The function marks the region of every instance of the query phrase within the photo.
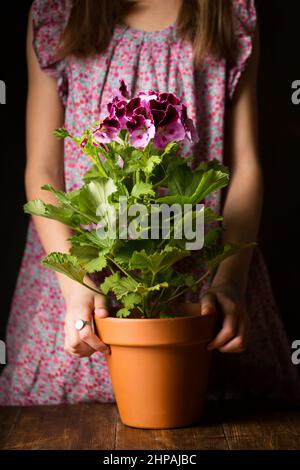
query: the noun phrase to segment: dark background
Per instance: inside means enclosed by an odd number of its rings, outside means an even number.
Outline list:
[[[259,18],[261,47],[259,81],[260,153],[265,179],[265,197],[263,217],[261,228],[260,243],[269,268],[275,297],[279,305],[284,323],[291,340],[300,338],[300,318],[298,304],[299,276],[298,219],[300,212],[300,200],[299,196],[300,182],[300,105],[296,106],[291,103],[291,85],[294,80],[300,80],[300,59],[297,47],[300,41],[299,19],[300,15],[300,0],[257,0],[257,6]],[[0,106],[1,200],[0,204],[1,218],[1,298],[0,339],[4,339],[6,322],[8,317],[11,300],[23,252],[28,221],[22,210],[22,206],[25,201],[23,178],[25,162],[25,140],[24,129],[25,125],[26,79],[25,42],[28,10],[32,1],[22,0],[22,2],[1,2],[1,32],[0,79],[5,81],[7,88],[7,104]]]

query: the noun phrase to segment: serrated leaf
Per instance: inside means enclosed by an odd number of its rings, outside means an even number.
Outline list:
[[[89,273],[100,272],[107,266],[107,262],[105,256],[101,256],[101,255],[96,258],[91,260],[87,263],[85,265],[85,270]]]
[[[79,197],[79,201],[80,209],[90,215],[96,216],[99,209],[104,204],[109,204],[109,197],[118,190],[115,184],[112,179],[100,178],[92,181],[82,188]]]
[[[72,279],[81,283],[83,282],[86,272],[79,262],[75,256],[70,255],[66,253],[53,252],[43,258],[42,263],[43,266],[50,268],[58,272],[66,275]]]
[[[120,273],[117,272],[105,278],[104,282],[101,285],[101,289],[105,295],[110,291],[111,291],[115,294],[118,300],[128,294],[133,292],[137,292],[139,285],[140,284],[133,279],[128,277],[120,277]]]
[[[125,308],[123,308],[119,309],[116,313],[116,317],[121,318],[125,318],[129,316],[130,316],[131,312],[129,309]]]
[[[162,250],[158,252],[152,254],[148,254],[143,250],[139,252],[134,252],[129,262],[130,267],[133,269],[138,269],[151,271],[153,274],[157,274],[158,272],[171,266],[176,262],[185,257],[189,255],[189,251],[180,250],[179,248],[167,246]]]
[[[88,219],[83,218],[85,217],[74,213],[73,209],[69,207],[58,207],[50,204],[46,204],[40,200],[34,200],[28,202],[23,206],[24,212],[33,215],[41,216],[47,218],[58,221],[72,228],[78,228],[80,225],[88,222]]]
[[[92,260],[97,258],[99,254],[99,250],[96,248],[92,246],[83,246],[79,245],[77,246],[72,246],[70,250],[71,255],[75,256],[78,260],[84,264],[85,264]]]
[[[197,171],[192,171],[188,166],[176,166],[170,175],[168,185],[170,194],[167,196],[156,199],[160,203],[173,204],[177,203],[182,205],[185,204],[198,204],[210,194],[227,186],[229,179],[229,172],[225,167],[214,161],[212,162],[208,162],[205,167],[203,166]]]
[[[70,237],[69,238],[73,246],[80,246],[84,247],[85,246],[89,247],[90,246],[96,248],[103,254],[107,253],[115,246],[116,240],[111,239],[107,238],[103,238],[99,237],[96,230],[91,230],[93,231],[83,233]]]
[[[148,175],[151,175],[155,167],[156,166],[161,163],[162,158],[158,155],[152,155],[152,156],[148,158],[145,166],[143,169],[144,173]]]
[[[55,189],[52,185],[48,184],[44,184],[41,189],[48,191],[55,195],[55,196],[60,203],[66,205],[70,207],[74,207],[74,204],[77,204],[78,197],[80,193],[80,189],[76,189],[72,191],[68,192],[65,192]]]
[[[120,275],[117,271],[116,273],[106,277],[104,281],[101,285],[101,290],[106,296],[109,292],[110,291],[114,291],[114,287],[119,283],[120,279]]]
[[[142,298],[140,294],[133,292],[134,293],[130,293],[122,297],[122,302],[125,308],[131,309],[132,308],[136,305],[142,302]]]
[[[143,182],[139,182],[134,185],[131,193],[133,197],[138,198],[145,195],[154,196],[155,194],[154,192],[151,184]]]

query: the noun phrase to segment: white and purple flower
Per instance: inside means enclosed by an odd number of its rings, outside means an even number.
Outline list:
[[[96,142],[102,144],[108,143],[114,140],[119,140],[119,134],[121,130],[126,130],[129,135],[128,142],[133,146],[139,148],[145,148],[152,139],[155,146],[161,150],[165,148],[167,144],[173,141],[180,142],[186,139],[196,143],[198,139],[196,131],[192,121],[187,114],[187,108],[174,93],[161,93],[151,90],[145,92],[141,92],[135,97],[129,100],[129,93],[125,83],[122,79],[119,90],[113,97],[107,107],[109,114],[93,133]]]

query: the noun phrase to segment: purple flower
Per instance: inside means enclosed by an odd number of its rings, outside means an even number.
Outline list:
[[[137,148],[145,148],[146,146],[155,135],[155,128],[154,124],[151,119],[147,118],[142,114],[135,114],[127,123],[127,127],[130,135],[129,138],[129,144]]]
[[[113,95],[112,100],[108,103],[107,107],[109,114],[109,118],[117,118],[120,124],[120,128],[124,128],[126,124],[127,120],[126,111],[126,107],[128,100],[129,93],[126,85],[124,80],[120,80],[120,86],[118,91]]]
[[[140,97],[141,104],[146,105],[153,99],[157,99],[158,97],[158,95],[155,91],[151,90],[147,91],[149,92],[140,92],[138,95],[139,99]]]
[[[152,90],[140,92],[136,97],[129,99],[129,93],[125,82],[121,79],[119,88],[107,106],[109,115],[93,133],[95,138],[94,145],[109,143],[114,140],[119,141],[118,135],[123,128],[129,132],[129,144],[138,148],[143,148],[147,146],[151,139],[154,139],[154,143],[157,148],[163,150],[169,142],[174,141],[179,142],[187,139],[194,142],[198,141],[198,137],[192,121],[187,114],[187,108],[174,93],[159,93]]]
[[[127,118],[131,118],[137,111],[139,109],[141,109],[141,101],[139,97],[129,100],[126,106],[126,114]]]
[[[154,120],[156,129],[156,133],[154,138],[154,142],[155,146],[159,149],[164,149],[169,142],[176,141],[180,141],[184,139],[186,135],[186,132],[183,124],[181,120],[180,111],[180,106],[171,104],[166,100],[161,102],[157,100],[153,100],[150,102],[150,106]]]
[[[127,99],[129,98],[129,92],[124,80],[120,80],[120,86],[119,90],[122,96]]]
[[[155,128],[152,115],[148,103],[144,106],[140,97],[131,99],[127,104],[126,109],[127,122],[126,127],[129,133],[129,143],[133,146],[139,148],[144,148],[150,141],[154,137],[155,133]]]
[[[85,230],[89,231],[89,232],[97,228],[97,224],[96,223],[92,223],[90,224],[81,224],[80,227]]]
[[[177,105],[181,105],[180,99],[173,93],[160,93],[159,96],[159,101],[162,102],[166,102],[175,106]]]
[[[85,147],[88,141],[88,140],[85,136],[81,142],[80,147],[83,148]]]
[[[196,130],[192,119],[189,118],[187,112],[187,107],[184,105],[182,105],[182,112],[181,119],[183,123],[184,127],[186,131],[186,137],[191,141],[195,143],[199,142],[199,137]]]
[[[97,142],[105,144],[117,139],[120,131],[121,127],[119,120],[115,117],[106,117],[102,122],[98,128],[93,131],[93,133],[94,137]]]

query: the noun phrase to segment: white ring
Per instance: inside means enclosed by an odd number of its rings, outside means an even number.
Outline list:
[[[76,321],[75,326],[76,330],[78,331],[82,330],[85,326],[89,325],[90,323],[89,321],[85,321],[81,319],[80,319]]]

